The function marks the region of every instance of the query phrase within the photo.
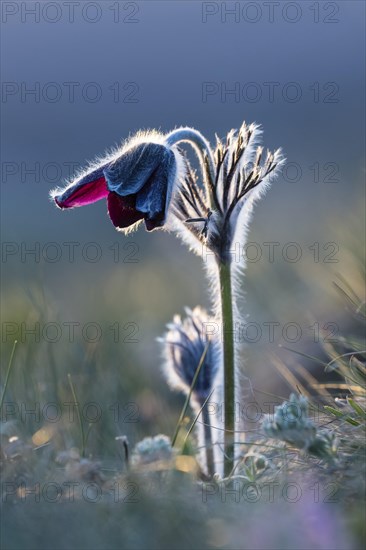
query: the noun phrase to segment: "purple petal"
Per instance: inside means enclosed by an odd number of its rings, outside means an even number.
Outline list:
[[[149,219],[145,218],[145,224],[147,231],[152,231],[163,226],[165,222],[165,217],[163,216],[159,217],[161,218],[156,217],[153,219]]]
[[[146,226],[149,231],[162,226],[165,222],[167,210],[168,210],[176,176],[176,164],[174,152],[167,150],[161,163],[150,177],[145,186],[136,195],[136,208],[140,211],[146,213],[145,222]]]
[[[117,193],[121,196],[126,196],[135,194],[142,189],[151,176],[160,165],[165,162],[167,155],[173,154],[164,145],[153,143],[142,143],[126,151],[105,169],[104,173],[108,183],[109,190]]]
[[[108,212],[111,220],[115,227],[120,228],[126,228],[130,226],[144,218],[144,214],[136,210],[133,197],[121,197],[116,193],[110,192],[107,199],[108,207]]]
[[[107,197],[109,192],[107,187],[107,183],[103,172],[104,166],[91,172],[68,187],[62,193],[56,193],[52,195],[57,205],[62,209],[82,206],[90,204]]]

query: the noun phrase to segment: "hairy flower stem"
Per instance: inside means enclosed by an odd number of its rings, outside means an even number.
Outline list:
[[[205,405],[202,410],[202,417],[204,433],[204,437],[206,458],[207,471],[209,476],[212,477],[215,472],[214,459],[212,441],[211,426],[210,417],[208,409]]]
[[[200,132],[192,128],[184,127],[172,131],[166,136],[165,141],[167,145],[172,146],[182,142],[189,143],[195,151],[199,159],[203,174],[207,194],[211,205],[213,201],[210,184],[205,177],[205,170],[204,172],[205,161],[207,158],[209,174],[209,178],[213,183],[215,180],[215,176],[216,172],[213,154],[209,143]]]
[[[224,476],[229,476],[233,468],[234,462],[235,413],[235,359],[234,336],[233,304],[232,300],[231,269],[230,262],[224,263],[219,261],[218,265],[220,286],[221,302],[221,316],[223,340],[224,385],[224,447],[225,451],[224,464]]]

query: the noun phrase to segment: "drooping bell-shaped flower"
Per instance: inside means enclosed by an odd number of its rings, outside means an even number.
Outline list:
[[[120,149],[86,169],[81,175],[69,183],[66,188],[52,191],[51,196],[59,208],[64,209],[82,206],[93,203],[104,198],[107,202],[109,215],[116,228],[126,230],[144,219],[146,228],[150,231],[165,224],[170,203],[174,189],[184,170],[184,162],[180,159],[181,155],[175,144],[171,145],[165,140],[164,136],[156,132],[151,132],[138,135],[130,140]]]

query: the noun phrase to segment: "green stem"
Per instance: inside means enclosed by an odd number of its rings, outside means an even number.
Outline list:
[[[213,447],[212,443],[211,426],[210,416],[209,416],[207,407],[203,407],[202,412],[202,416],[204,435],[205,446],[207,469],[208,474],[211,478],[215,474],[214,460]]]
[[[233,310],[230,263],[224,263],[220,262],[218,266],[219,274],[221,301],[221,311],[223,346],[224,380],[224,447],[225,451],[224,466],[224,473],[225,477],[229,476],[234,466],[234,449],[235,427],[235,361],[234,338],[234,329]]]
[[[201,407],[197,413],[185,437],[182,448],[182,454],[185,454],[186,450],[186,446],[188,439],[194,428],[202,412],[203,423],[208,425],[209,429],[208,430],[205,425],[204,436],[206,452],[206,462],[209,475],[213,476],[215,472],[214,456],[213,451],[212,437],[211,426],[211,422],[207,411],[204,413],[206,406],[214,391],[214,387],[210,393],[204,401]],[[208,448],[211,451],[207,451]]]

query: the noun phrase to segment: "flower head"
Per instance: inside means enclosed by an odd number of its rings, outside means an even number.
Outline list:
[[[87,205],[103,198],[107,199],[109,217],[117,229],[126,230],[144,219],[147,230],[152,230],[165,224],[172,195],[183,164],[180,159],[180,154],[177,147],[168,145],[161,134],[151,132],[144,134],[139,134],[127,142],[124,146],[87,169],[63,189],[56,189],[50,193],[59,208],[64,209]]]
[[[258,126],[254,124],[247,126],[244,122],[239,131],[233,130],[227,135],[226,144],[217,138],[217,144],[214,153],[214,174],[210,160],[207,155],[203,164],[205,191],[199,186],[197,177],[187,161],[187,174],[184,182],[178,192],[173,206],[179,229],[185,234],[190,233],[193,241],[204,244],[211,249],[220,261],[224,263],[230,261],[230,251],[233,243],[236,239],[240,242],[245,231],[251,212],[253,203],[269,186],[271,178],[284,160],[279,149],[273,153],[267,152],[264,162],[262,162],[263,149],[257,145],[261,132]]]
[[[270,437],[282,439],[302,447],[309,447],[309,442],[313,441],[316,431],[316,427],[308,415],[308,402],[305,396],[291,394],[289,401],[275,407],[273,419],[267,415],[263,420],[263,430]]]
[[[276,406],[273,418],[268,415],[264,417],[262,425],[264,433],[270,437],[288,442],[298,448],[307,450],[310,453],[321,458],[333,459],[336,455],[337,449],[337,444],[335,434],[329,430],[323,429],[318,429],[314,422],[309,417],[309,404],[307,398],[301,395],[291,394],[289,401]]]
[[[173,457],[173,451],[171,442],[168,436],[161,434],[154,437],[147,437],[145,438],[137,444],[133,452],[132,461],[134,465],[142,465],[152,463],[158,461],[170,461]]]
[[[193,311],[186,307],[187,317],[183,321],[179,315],[174,316],[173,322],[168,325],[168,331],[160,341],[164,344],[165,368],[165,373],[171,387],[188,394],[201,359],[206,350],[203,363],[198,375],[192,394],[197,402],[202,405],[211,392],[219,366],[218,355],[214,341],[207,336],[208,326],[212,321],[201,307],[196,307]]]

